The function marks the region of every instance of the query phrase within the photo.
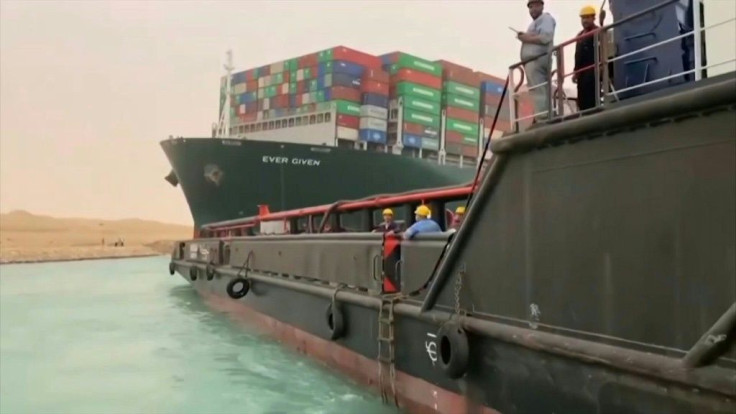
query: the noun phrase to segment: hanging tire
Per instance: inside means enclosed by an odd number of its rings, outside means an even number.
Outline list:
[[[198,270],[196,266],[191,266],[189,270],[189,274],[190,278],[191,281],[195,281],[197,280],[197,276]]]
[[[206,270],[206,277],[208,281],[210,281],[214,279],[216,272],[214,265],[212,265],[211,263],[207,265]]]
[[[236,278],[231,280],[228,284],[226,289],[228,295],[233,299],[239,299],[247,295],[249,291],[250,287],[250,283],[248,279]]]
[[[441,327],[437,335],[438,339],[438,357],[439,367],[444,371],[447,376],[453,379],[457,379],[463,376],[467,371],[469,355],[469,347],[467,335],[461,325],[455,322],[449,322]]]
[[[343,335],[344,331],[344,318],[341,310],[339,305],[336,305],[333,309],[333,302],[327,307],[325,315],[325,319],[328,329],[330,333],[330,339],[335,340],[339,338]]]
[[[169,271],[170,275],[174,275],[176,272],[176,268],[175,263],[171,262],[169,264]]]

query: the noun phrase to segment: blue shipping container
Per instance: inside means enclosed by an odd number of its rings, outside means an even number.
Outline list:
[[[254,102],[258,99],[256,91],[251,92],[247,92],[236,96],[239,104],[248,104],[246,103]]]
[[[360,77],[364,74],[365,70],[363,66],[356,63],[344,61],[336,60],[332,62],[332,74],[339,73],[347,74],[355,76]]]
[[[386,132],[377,130],[369,129],[359,129],[359,139],[362,141],[377,143],[386,143]]]
[[[385,108],[389,108],[389,96],[372,93],[363,93],[362,98],[362,105],[371,105],[380,107]]]
[[[421,148],[422,146],[422,137],[420,136],[409,134],[403,134],[402,141],[403,145],[407,147],[416,148]]]
[[[332,73],[332,86],[341,86],[353,88],[360,88],[361,84],[361,78],[362,77],[345,73]],[[324,84],[324,78],[323,81]]]
[[[245,71],[241,72],[239,72],[232,75],[231,82],[232,85],[238,84],[246,82],[246,78]]]
[[[494,82],[487,81],[481,83],[481,90],[482,94],[486,94],[487,93],[497,95],[501,95],[503,91],[504,87],[504,85],[503,84],[499,84]]]

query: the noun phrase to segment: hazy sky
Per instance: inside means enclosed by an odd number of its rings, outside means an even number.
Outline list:
[[[509,64],[518,59],[518,44],[507,26],[523,29],[530,23],[524,0],[462,1],[270,1],[177,2],[131,1],[115,2],[1,1],[0,6],[0,208],[4,212],[16,209],[61,216],[112,218],[136,217],[191,224],[191,218],[180,188],[173,188],[162,179],[170,169],[158,142],[170,136],[210,136],[210,125],[216,121],[224,52],[231,47],[236,67],[241,70],[341,45],[377,54],[400,50],[430,59],[445,59],[503,77]],[[558,19],[556,42],[572,37],[580,28],[577,13],[587,0],[551,0],[546,8]],[[734,0],[713,0],[734,6]]]

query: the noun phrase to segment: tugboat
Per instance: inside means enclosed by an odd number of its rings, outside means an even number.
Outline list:
[[[593,114],[567,114],[559,103],[547,124],[491,141],[486,148],[494,154],[476,180],[466,185],[372,197],[274,213],[264,204],[257,216],[203,225],[197,238],[175,244],[168,270],[181,275],[215,306],[232,307],[288,344],[379,391],[385,401],[409,412],[566,413],[736,413],[736,77],[733,72],[704,78],[710,67],[697,58],[692,69],[683,69],[686,59],[664,59],[663,52],[645,43],[648,64],[645,77],[632,77],[642,55],[626,55],[627,36],[641,22],[674,20],[675,2],[669,2],[636,11],[590,35],[614,34],[620,59],[616,63],[612,90],[626,98],[612,104],[604,95]],[[454,216],[449,206],[467,203],[467,211],[457,232],[438,232],[404,240],[399,234],[371,232],[383,209],[391,208],[405,229],[418,205],[426,205],[443,231]],[[607,53],[599,53],[602,68],[607,68]],[[695,37],[699,41],[701,25],[696,24]],[[679,62],[679,73],[668,66]],[[354,228],[343,228],[345,218]]]

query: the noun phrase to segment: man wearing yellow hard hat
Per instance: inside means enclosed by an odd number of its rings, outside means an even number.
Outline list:
[[[465,208],[464,206],[460,206],[456,208],[452,223],[449,231],[456,231],[460,226],[464,217],[465,213]]]
[[[429,208],[425,205],[421,205],[416,208],[415,213],[416,222],[404,232],[403,238],[407,240],[413,238],[416,234],[425,233],[442,232],[441,228],[435,221],[430,218],[431,212]]]
[[[395,232],[399,232],[400,229],[398,224],[394,220],[394,216],[393,211],[389,208],[387,208],[382,211],[384,221],[377,226],[377,227],[373,229],[373,232],[379,232],[386,233]]]
[[[593,108],[597,106],[596,97],[596,88],[599,88],[595,73],[595,48],[597,47],[594,34],[577,40],[576,46],[574,74],[572,79],[577,85],[577,99],[579,111],[583,111]],[[593,6],[586,6],[581,9],[580,14],[581,22],[583,30],[578,33],[578,37],[597,29],[599,27],[595,24],[596,10]]]

